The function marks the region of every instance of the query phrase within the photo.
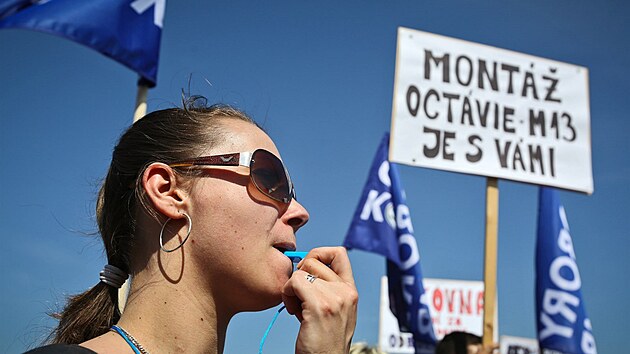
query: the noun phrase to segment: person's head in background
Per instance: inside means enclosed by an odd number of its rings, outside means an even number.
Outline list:
[[[435,352],[437,354],[475,354],[480,353],[482,339],[478,336],[465,332],[455,331],[448,334],[437,344]]]

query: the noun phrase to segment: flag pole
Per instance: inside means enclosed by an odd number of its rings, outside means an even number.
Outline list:
[[[133,121],[134,123],[144,116],[147,111],[147,102],[146,104],[148,92],[149,87],[144,83],[143,83],[141,79],[138,85],[137,93]]]
[[[488,177],[486,188],[486,221],[485,244],[484,267],[484,307],[483,330],[483,345],[488,346],[492,345],[494,341],[493,337],[495,329],[495,313],[497,267],[498,223],[498,179],[493,177]]]

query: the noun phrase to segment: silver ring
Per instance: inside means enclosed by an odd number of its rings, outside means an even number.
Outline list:
[[[317,278],[317,277],[311,274],[307,274],[306,277],[307,281],[310,281],[308,282],[313,283]]]

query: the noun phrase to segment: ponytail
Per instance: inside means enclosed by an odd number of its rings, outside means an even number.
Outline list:
[[[51,315],[60,321],[58,325],[49,338],[51,343],[78,344],[106,333],[121,318],[118,309],[118,289],[103,282],[100,282],[85,292],[68,297],[67,303],[62,312]],[[130,230],[123,225],[135,225],[135,220],[131,217],[129,209],[125,212],[124,208],[115,208],[114,212],[105,213],[105,209],[113,207],[106,201],[116,199],[116,195],[107,195],[107,193],[117,193],[121,189],[111,187],[117,177],[110,165],[110,170],[99,192],[96,207],[97,220],[101,236],[103,240],[109,264],[119,264],[126,261],[119,250],[129,245],[120,245],[118,241],[121,237],[121,229],[127,229],[122,233],[130,235]],[[128,199],[134,193],[125,192]],[[117,222],[111,219],[112,216],[118,218]],[[114,230],[111,225],[120,225]],[[129,236],[121,239],[130,240]],[[129,269],[126,265],[123,269]]]
[[[83,293],[75,295],[69,297],[67,304],[61,313],[53,314],[53,316],[59,320],[58,326],[51,335],[53,343],[78,344],[106,333],[120,318],[116,305],[112,299],[116,298],[118,290],[102,282],[101,282],[90,289]]]
[[[60,321],[58,326],[51,335],[50,343],[78,344],[106,333],[119,319],[117,289],[103,282],[100,282],[93,287],[82,293],[70,296],[62,312],[51,315]],[[112,237],[106,237],[111,235],[103,224],[103,212],[105,197],[105,191],[108,179],[110,179],[110,172],[99,192],[96,207],[96,213],[100,231],[102,237],[105,244],[106,254],[111,252],[111,242],[105,242]]]

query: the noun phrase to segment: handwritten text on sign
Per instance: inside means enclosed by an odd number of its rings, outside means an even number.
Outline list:
[[[425,293],[432,321],[432,326],[438,340],[442,339],[445,335],[454,331],[464,331],[481,336],[483,331],[483,303],[484,285],[482,281],[472,281],[445,279],[424,278]],[[390,308],[386,277],[381,278],[379,341],[379,347],[388,353],[414,353],[413,339],[411,333],[400,332],[398,323]]]
[[[411,165],[508,179],[592,193],[593,189],[591,160],[588,73],[586,68],[478,44],[399,27],[390,152],[390,161]]]

